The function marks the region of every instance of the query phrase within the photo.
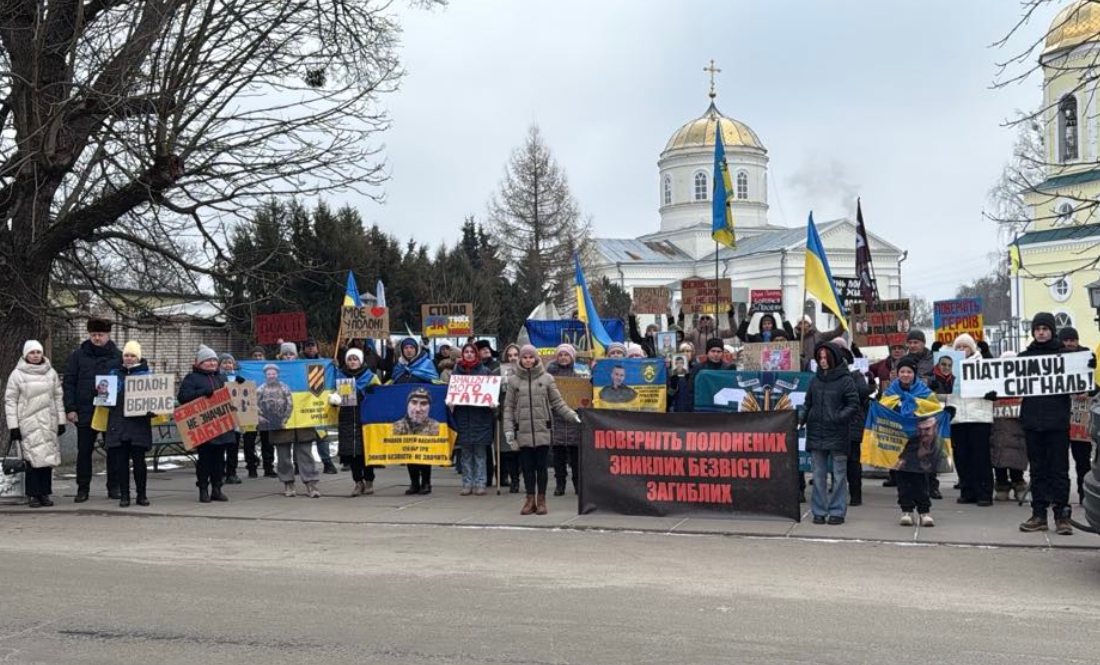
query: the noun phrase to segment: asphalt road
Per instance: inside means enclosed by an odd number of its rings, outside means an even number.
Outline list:
[[[4,515],[0,521],[0,663],[236,663],[291,664],[354,663],[475,665],[794,663],[1100,663],[1100,552],[912,546],[621,533],[437,527],[369,527],[332,524],[124,516]]]

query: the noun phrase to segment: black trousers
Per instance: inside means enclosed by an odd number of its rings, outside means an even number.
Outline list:
[[[518,482],[520,477],[519,462],[518,460],[519,452],[508,449],[501,452],[501,482],[502,486],[512,482]]]
[[[546,494],[548,479],[548,468],[549,446],[536,446],[534,447],[521,447],[518,452],[519,462],[523,477],[526,494],[531,495],[538,494],[542,495]]]
[[[264,472],[274,470],[275,455],[274,447],[269,440],[268,432],[259,432],[253,431],[243,433],[243,440],[246,468],[250,470],[257,470],[261,462],[261,457],[257,455],[256,449],[257,439],[259,440]]]
[[[567,468],[570,470],[574,485],[578,482],[577,478],[579,470],[579,447],[575,446],[553,446],[553,465],[555,482],[559,487],[564,488],[568,477]]]
[[[961,423],[951,425],[951,435],[960,483],[960,493],[962,498],[977,501],[992,500],[994,484],[991,460],[991,449],[990,438],[992,425],[988,423]]]
[[[225,445],[215,445],[208,443],[198,446],[198,460],[196,466],[197,486],[201,488],[209,486],[218,487],[223,485],[223,474],[225,462]]]
[[[237,475],[237,470],[239,462],[239,452],[241,440],[241,432],[234,432],[234,441],[225,445],[225,476],[233,476]]]
[[[1092,443],[1085,441],[1071,441],[1070,448],[1074,463],[1076,474],[1076,485],[1079,497],[1083,501],[1083,485],[1084,479],[1091,469]]]
[[[96,441],[100,434],[89,426],[77,426],[77,457],[76,472],[78,489],[88,490],[92,477],[92,463]],[[107,479],[106,483],[108,491],[118,489],[118,480],[112,465],[108,462],[106,472]]]
[[[24,477],[24,485],[25,495],[29,497],[42,496],[47,496],[52,494],[52,467],[47,467],[37,468],[27,465]]]
[[[999,467],[994,468],[995,484],[996,491],[1008,491],[1012,490],[1015,483],[1024,483],[1024,471],[1019,469],[1010,469],[1006,467]]]
[[[898,494],[898,504],[903,512],[911,512],[915,509],[922,515],[930,512],[931,503],[929,494],[930,490],[929,484],[930,474],[898,471],[896,475]]]
[[[411,487],[419,490],[431,486],[431,479],[432,469],[431,465],[409,464],[407,467]]]
[[[369,466],[365,465],[365,459],[362,455],[352,456],[346,456],[342,455],[339,457],[341,464],[347,464],[351,470],[353,481],[357,483],[361,481],[374,482],[375,478],[375,466]]]
[[[115,465],[115,471],[119,484],[119,490],[122,496],[130,496],[130,468],[132,462],[134,484],[137,495],[146,495],[148,472],[145,455],[147,449],[131,445],[129,442],[124,442],[117,448],[109,449],[109,461]]]
[[[1054,431],[1025,430],[1025,435],[1031,476],[1032,510],[1034,515],[1045,519],[1047,508],[1052,507],[1056,518],[1072,516],[1069,501],[1069,443],[1068,430]]]
[[[861,441],[850,441],[847,462],[847,476],[850,500],[862,502],[862,482]]]

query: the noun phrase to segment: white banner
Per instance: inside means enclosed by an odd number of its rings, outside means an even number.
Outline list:
[[[976,362],[961,363],[961,397],[982,397],[991,391],[1003,398],[1080,393],[1089,391],[1093,388],[1092,371],[1088,366],[1091,354],[1086,352],[1065,353],[1065,354],[983,360]]]
[[[499,407],[499,394],[501,387],[501,377],[494,375],[469,375],[451,374],[445,401],[447,406],[456,406],[460,405],[486,407]]]

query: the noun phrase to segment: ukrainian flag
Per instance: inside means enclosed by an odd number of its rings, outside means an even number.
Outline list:
[[[820,300],[823,306],[830,310],[838,319],[843,328],[848,331],[847,313],[836,290],[826,254],[815,226],[811,212],[809,216],[807,244],[805,259],[805,291]]]
[[[729,201],[732,194],[732,189],[728,165],[725,158],[724,147],[720,122],[716,122],[715,133],[715,152],[713,173],[712,218],[712,238],[717,242],[732,248],[736,248],[736,241],[733,217]]]
[[[1020,251],[1018,243],[1018,234],[1009,247],[1010,269],[1010,273],[1013,277],[1018,275],[1022,266]]]
[[[590,347],[595,357],[605,356],[606,349],[612,341],[597,313],[593,302],[589,293],[577,254],[574,254],[575,274],[576,284],[577,318],[586,325],[591,342]]]
[[[349,270],[347,278],[345,295],[342,306],[345,307],[355,307],[357,308],[362,306],[359,292],[353,272]]]

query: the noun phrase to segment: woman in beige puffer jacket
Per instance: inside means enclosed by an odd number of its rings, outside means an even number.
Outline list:
[[[520,514],[547,514],[545,495],[548,482],[547,461],[552,439],[554,413],[571,422],[580,422],[579,417],[564,401],[552,376],[545,371],[533,346],[527,344],[521,348],[519,365],[507,384],[504,413],[504,435],[511,449],[518,452],[527,497]]]
[[[61,380],[43,354],[43,347],[36,340],[29,340],[24,345],[23,356],[9,377],[5,391],[5,417],[12,441],[16,442],[27,465],[25,476],[25,490],[31,508],[54,505],[48,496],[52,493],[52,468],[60,465],[59,436],[64,433],[66,418]]]

